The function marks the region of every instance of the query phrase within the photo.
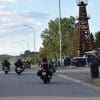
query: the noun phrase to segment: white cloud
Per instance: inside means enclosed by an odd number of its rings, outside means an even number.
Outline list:
[[[38,27],[38,26],[42,25],[42,22],[32,16],[28,16],[29,12],[27,11],[19,11],[21,12],[7,10],[5,9],[1,9],[0,12],[0,17],[1,15],[0,20],[1,25],[0,26],[0,30],[5,30],[3,29],[8,30],[12,30],[12,26],[13,28],[16,27],[14,28],[18,27],[22,25],[34,25]]]
[[[0,29],[0,33],[3,32],[1,33],[8,32],[8,30],[4,29]]]
[[[0,2],[13,2],[18,0],[0,0]]]
[[[6,9],[6,6],[4,5],[0,5],[0,11],[2,9]]]
[[[95,9],[96,8],[100,7],[100,3],[98,2],[93,2],[89,4],[89,5]]]
[[[44,19],[45,19],[47,15],[47,14],[36,12],[34,12],[26,10],[23,11],[23,10],[16,9],[16,10],[12,8],[12,9],[7,5],[11,2],[20,2],[25,1],[31,3],[29,2],[37,1],[35,0],[0,0],[1,5],[0,6],[0,38],[1,36],[0,41],[0,47],[2,47],[2,49],[0,49],[0,54],[14,54],[12,55],[20,54],[20,52],[25,50],[26,48],[26,44],[24,43],[25,44],[18,43],[21,42],[23,40],[25,40],[29,42],[31,46],[30,45],[31,50],[35,50],[33,49],[34,47],[34,34],[32,30],[28,28],[26,28],[22,25],[30,25],[35,29],[36,39],[37,37],[36,42],[38,45],[36,47],[36,50],[40,50],[38,49],[37,48],[39,48],[41,44],[40,33],[41,30],[38,29],[38,32],[36,28],[39,27],[40,27],[44,24],[42,22],[44,17]],[[10,2],[6,5],[2,5],[1,1],[2,2]],[[18,44],[15,43],[17,42]]]
[[[31,2],[38,1],[36,0],[0,0],[0,2],[21,2],[22,1]]]
[[[0,45],[2,48],[0,54],[2,54],[6,53],[14,55],[19,54],[21,53],[19,52],[26,50],[26,44],[25,44],[21,46],[20,42],[19,45],[15,43],[16,41],[19,42],[23,40],[30,41],[31,41],[32,45],[31,43],[31,49],[32,51],[34,47],[33,46],[34,41],[32,40],[34,40],[33,35],[34,37],[34,33],[28,28],[26,28],[22,25],[34,25],[32,26],[35,30],[36,28],[34,27],[37,27],[42,26],[42,22],[32,16],[32,17],[27,15],[29,14],[28,11],[23,11],[23,14],[22,11],[18,12],[17,11],[13,11],[5,9],[1,9],[3,10],[0,10],[0,17],[1,15],[0,21],[1,25],[0,26],[0,37],[3,37],[0,40]],[[38,43],[38,48],[37,46],[38,50],[40,45],[41,45],[40,40],[41,40],[39,36],[38,37],[39,40],[37,41],[36,39],[36,43]],[[39,34],[40,30],[39,32],[36,32],[36,34]],[[26,15],[28,16],[23,16]],[[12,43],[14,44],[11,44]],[[8,49],[9,48],[11,49]],[[22,50],[19,50],[20,49]]]
[[[3,45],[1,42],[0,45],[2,47],[0,53],[0,54],[4,54],[17,55],[22,53],[20,52],[24,52],[25,48],[23,46],[19,45],[14,45],[13,43],[13,45],[10,43],[8,43],[4,41]],[[12,46],[11,47],[11,45],[12,45]]]

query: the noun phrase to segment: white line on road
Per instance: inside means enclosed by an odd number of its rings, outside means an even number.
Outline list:
[[[91,88],[93,88],[100,91],[100,88],[90,84],[83,81],[81,81],[77,79],[75,79],[71,77],[65,75],[59,74],[58,75],[58,76],[68,80],[72,81],[76,83],[83,84],[81,85],[87,86]]]
[[[80,80],[74,79],[70,77],[60,74],[58,76],[69,80],[72,81],[77,82],[75,83],[80,83]]]

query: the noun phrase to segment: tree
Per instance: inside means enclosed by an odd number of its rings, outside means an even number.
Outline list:
[[[43,46],[42,50],[46,51],[49,59],[55,58],[53,59],[59,58],[59,54],[60,50],[59,47],[60,49],[59,44],[60,46],[59,39],[59,31],[58,33],[59,27],[59,19],[57,18],[53,21],[54,20],[50,20],[50,22],[48,24],[48,29],[46,29],[43,31],[41,36],[43,40]],[[76,50],[76,33],[77,25],[76,20],[75,18],[71,16],[70,18],[61,18],[61,30],[62,34],[61,32],[62,36],[62,55],[70,56],[74,55],[73,54]]]
[[[96,48],[100,48],[100,31],[99,31],[95,33],[95,39],[96,37],[95,41],[95,44]]]

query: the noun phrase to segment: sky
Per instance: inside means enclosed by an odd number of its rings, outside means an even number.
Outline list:
[[[0,54],[19,55],[19,54],[24,53],[24,51],[28,49],[31,51],[39,51],[39,48],[42,47],[42,40],[40,36],[42,31],[46,28],[48,27],[48,23],[50,20],[54,20],[55,18],[59,17],[58,6],[58,4],[59,0],[0,0]],[[99,10],[100,12],[100,0],[88,0],[87,12],[91,19],[89,20],[90,30],[93,34],[96,32],[100,31],[100,24],[99,20],[100,16]],[[67,17],[74,16],[74,17],[78,16],[78,11],[77,0],[61,0],[61,17]],[[35,36],[35,40],[34,39]],[[35,43],[33,42],[35,41]],[[35,46],[33,45],[35,44]]]

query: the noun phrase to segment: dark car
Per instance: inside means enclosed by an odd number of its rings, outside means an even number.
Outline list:
[[[72,59],[72,65],[74,65],[78,67],[82,67],[86,65],[86,58],[84,57],[75,57],[73,58]]]

